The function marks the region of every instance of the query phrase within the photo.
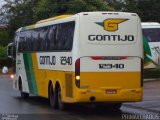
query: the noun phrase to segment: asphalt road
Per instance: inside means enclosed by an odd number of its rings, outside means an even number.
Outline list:
[[[123,105],[119,111],[109,111],[102,109],[96,109],[92,106],[80,105],[73,105],[69,110],[65,111],[54,110],[50,108],[49,104],[47,99],[35,96],[31,96],[29,99],[25,100],[20,97],[20,95],[19,91],[16,91],[12,89],[12,79],[11,81],[8,75],[0,75],[0,120],[53,120],[105,120],[123,120],[121,119],[128,120],[136,120],[140,119],[147,120],[153,119],[151,120],[160,120],[160,81],[156,81],[146,82],[144,84],[144,99],[142,102],[134,103],[127,103],[123,104]]]

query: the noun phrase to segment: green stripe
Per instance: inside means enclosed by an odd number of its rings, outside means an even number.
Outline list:
[[[149,62],[153,62],[148,58],[147,54],[152,57],[151,52],[150,46],[149,46],[147,38],[144,36],[143,37],[143,42],[145,54],[145,62],[144,60],[145,64]]]
[[[104,23],[102,22],[94,22],[97,24],[103,27],[104,27]]]
[[[33,69],[32,54],[30,53],[24,53],[23,56],[25,68],[28,82],[29,90],[30,93],[38,95],[36,94],[38,94],[36,80],[35,79],[35,75]]]

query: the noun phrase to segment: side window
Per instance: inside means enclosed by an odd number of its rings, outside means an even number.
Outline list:
[[[32,30],[20,32],[19,37],[19,41],[18,50],[19,52],[30,51],[44,51],[49,50],[47,51],[60,50],[67,50],[67,51],[72,49],[74,35],[75,25],[75,21],[70,22],[62,23],[54,25],[47,27],[40,28]]]
[[[71,50],[72,48],[73,42],[74,32],[75,26],[75,22],[69,22],[65,23],[57,24],[57,29],[56,31],[55,29],[56,33],[53,43],[54,41],[53,45],[54,43],[54,50]]]
[[[47,31],[47,27],[41,29],[40,40],[40,49],[41,51],[45,51],[46,49],[46,44],[47,38],[46,40]]]
[[[32,30],[30,36],[30,51],[33,51],[33,38],[34,30]]]
[[[54,26],[50,26],[49,29],[48,36],[47,47],[48,45],[47,50],[54,50],[55,48],[56,37],[57,27],[55,24]]]
[[[18,52],[21,52],[22,48],[22,41],[19,41],[18,44]]]
[[[54,40],[55,44],[55,49],[58,50],[62,50],[62,44],[64,37],[63,29],[63,25],[62,24],[58,24],[57,27],[56,39]]]
[[[38,42],[39,30],[37,29],[33,31],[31,36],[32,40],[32,51],[37,51],[38,49]]]
[[[68,23],[64,23],[60,25],[62,26],[61,29],[61,36],[63,37],[60,38],[61,46],[61,50],[65,50],[65,45],[67,41],[67,38],[66,34],[67,36],[68,27]]]
[[[27,47],[26,51],[31,51],[31,32],[33,31],[26,31],[26,38],[27,44],[26,45]]]
[[[64,45],[64,49],[67,50],[71,50],[72,49],[74,34],[75,26],[75,22],[69,22],[67,25],[65,31],[66,29],[65,33],[66,41]]]
[[[21,52],[31,51],[31,32],[33,31],[22,31],[24,32],[20,32],[20,36],[19,41],[18,51]]]
[[[19,50],[20,52],[24,52],[26,50],[26,46],[25,43],[26,45],[25,41],[26,42],[25,38],[26,40],[25,36],[25,32],[20,32],[19,46]]]

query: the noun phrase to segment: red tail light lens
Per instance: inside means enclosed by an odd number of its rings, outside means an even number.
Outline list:
[[[75,65],[75,83],[78,88],[80,88],[80,58],[76,60]]]
[[[92,56],[91,59],[94,60],[123,60],[128,58],[125,56]]]
[[[122,56],[118,58],[121,60],[127,59],[127,57],[126,56]]]
[[[76,60],[75,65],[75,74],[76,76],[80,75],[80,58]]]
[[[103,57],[99,56],[95,56],[91,57],[93,60],[103,60]]]

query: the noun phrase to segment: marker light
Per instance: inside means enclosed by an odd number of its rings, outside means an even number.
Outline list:
[[[11,79],[15,78],[14,77],[13,73],[11,76],[10,74]]]

